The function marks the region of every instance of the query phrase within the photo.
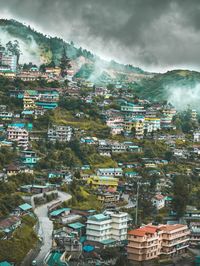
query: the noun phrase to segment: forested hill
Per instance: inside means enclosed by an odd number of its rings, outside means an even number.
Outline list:
[[[196,90],[196,85],[197,87],[200,82],[200,73],[195,71],[183,70],[172,70],[174,71],[169,71],[163,74],[155,74],[152,78],[148,79],[144,79],[138,82],[133,84],[132,87],[133,87],[135,92],[140,96],[144,98],[156,100],[166,100],[168,99],[174,94],[178,91],[179,93],[183,92],[187,91],[192,93],[197,91]],[[183,96],[183,101],[184,99],[184,94]]]
[[[27,26],[14,20],[10,20],[0,19],[0,41],[4,44],[11,40],[18,40],[22,54],[21,57],[21,62],[25,62],[30,61],[36,64],[49,63],[53,61],[55,64],[59,64],[63,52],[63,48],[65,47],[68,57],[72,60],[72,64],[74,67],[78,77],[82,77],[82,75],[88,79],[93,79],[104,78],[106,75],[109,80],[119,78],[127,79],[135,78],[134,75],[140,75],[142,76],[148,74],[141,69],[137,67],[130,65],[124,65],[113,61],[107,62],[101,59],[97,56],[93,54],[89,51],[85,49],[76,47],[73,42],[69,43],[66,42],[60,38],[56,37],[51,37],[38,32],[34,30],[31,26]]]

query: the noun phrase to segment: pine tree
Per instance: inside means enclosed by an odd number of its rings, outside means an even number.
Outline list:
[[[60,61],[61,75],[64,79],[67,75],[67,70],[71,68],[70,60],[67,56],[65,47],[63,47],[63,51],[62,56]]]

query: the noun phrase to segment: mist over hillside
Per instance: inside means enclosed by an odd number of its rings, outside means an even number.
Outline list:
[[[181,110],[190,106],[199,110],[200,86],[200,73],[195,71],[183,70],[177,70],[169,71],[163,74],[154,74],[146,72],[139,68],[131,65],[125,65],[112,61],[108,62],[93,54],[89,51],[80,47],[77,47],[73,42],[68,43],[59,38],[45,35],[36,31],[30,27],[13,20],[0,19],[0,42],[4,45],[9,41],[18,40],[21,52],[20,61],[21,64],[31,62],[38,65],[51,63],[52,61],[58,66],[64,47],[66,50],[68,56],[71,60],[72,67],[76,78],[83,78],[92,82],[98,85],[106,85],[110,83],[117,84],[121,84],[122,89],[124,85],[132,88],[133,92],[140,97],[158,101],[162,100],[166,100],[172,103],[176,108]]]

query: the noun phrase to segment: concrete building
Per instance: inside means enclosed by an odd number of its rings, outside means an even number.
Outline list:
[[[132,230],[128,233],[128,247],[127,245],[128,259],[131,261],[144,261],[153,259],[157,258],[161,255],[172,256],[186,252],[189,245],[189,236],[190,232],[188,229],[187,225],[177,224],[172,225],[158,225],[160,226],[147,225],[138,229]]]
[[[15,126],[9,126],[7,129],[7,136],[8,140],[12,141],[13,142],[17,142],[18,146],[20,146],[26,148],[28,145],[29,138],[29,134],[27,130],[26,129]]]
[[[97,175],[102,176],[109,176],[113,177],[114,176],[118,177],[123,176],[123,169],[121,168],[99,168],[97,171]]]
[[[119,179],[115,177],[101,176],[90,176],[87,180],[87,184],[91,186],[94,189],[99,189],[97,188],[103,189],[107,191],[110,191],[115,192],[117,189],[119,181]]]
[[[1,54],[1,58],[0,62],[2,66],[9,67],[7,68],[13,72],[16,72],[17,66],[17,56],[10,52],[6,51],[5,51]]]
[[[160,125],[160,118],[150,117],[145,117],[144,124],[144,129],[146,129],[148,133],[150,133],[154,131],[160,130],[161,126]]]
[[[71,140],[72,136],[72,127],[68,126],[59,126],[53,125],[53,127],[48,129],[48,138],[50,141],[57,142],[55,141],[63,142],[67,142]]]
[[[86,231],[87,241],[92,241],[104,243],[104,241],[113,240],[119,242],[123,241],[127,239],[127,220],[128,214],[123,212],[107,212],[105,213],[99,214],[88,217]]]
[[[200,142],[200,131],[196,131],[198,132],[194,132],[193,135],[193,141],[196,142]]]
[[[157,210],[161,209],[165,207],[165,197],[163,195],[159,194],[155,195],[152,199],[152,203],[156,208]]]
[[[190,244],[195,246],[200,244],[200,222],[191,222],[190,225],[190,229],[191,233],[190,238]]]

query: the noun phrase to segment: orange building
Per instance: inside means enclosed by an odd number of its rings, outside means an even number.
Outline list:
[[[160,225],[158,226],[148,225],[128,232],[128,244],[127,249],[128,255],[128,259],[132,261],[142,261],[154,259],[161,255],[172,256],[182,253],[184,253],[189,245],[189,236],[190,232],[187,226],[179,224],[173,225]]]

